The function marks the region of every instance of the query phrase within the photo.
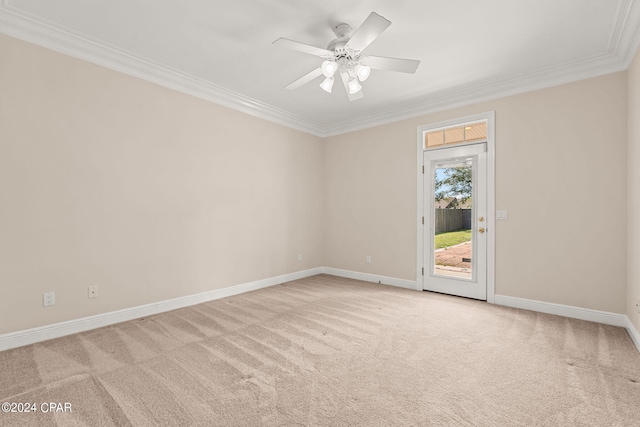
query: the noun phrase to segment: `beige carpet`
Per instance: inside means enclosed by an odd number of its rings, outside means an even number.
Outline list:
[[[36,402],[38,413],[0,414],[0,425],[106,426],[110,425],[297,426],[640,426],[640,356],[624,329],[486,304],[476,301],[321,275],[229,298],[0,353],[0,402]],[[72,412],[42,413],[42,402],[70,403]]]

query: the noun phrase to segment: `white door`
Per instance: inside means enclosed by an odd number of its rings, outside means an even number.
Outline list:
[[[483,300],[487,299],[487,168],[486,142],[472,145],[436,149],[424,151],[424,240],[424,262],[423,289],[437,292]]]

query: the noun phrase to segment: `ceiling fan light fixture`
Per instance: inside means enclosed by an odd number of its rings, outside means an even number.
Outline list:
[[[338,69],[338,65],[336,62],[332,61],[324,61],[321,67],[323,75],[327,78],[331,78],[337,70]]]
[[[353,95],[354,94],[358,93],[362,88],[362,87],[355,78],[351,77],[348,81],[349,94]]]
[[[326,77],[325,79],[319,86],[328,93],[331,93],[334,82],[334,78],[332,77]]]
[[[371,70],[370,66],[359,64],[357,64],[354,69],[355,72],[358,78],[361,82],[365,81],[370,76]]]

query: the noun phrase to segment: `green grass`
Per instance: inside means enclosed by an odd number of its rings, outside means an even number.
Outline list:
[[[458,231],[448,232],[442,233],[435,235],[435,249],[444,248],[457,245],[471,240],[471,230],[460,230]]]

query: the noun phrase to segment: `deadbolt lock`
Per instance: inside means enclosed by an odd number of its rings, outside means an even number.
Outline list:
[[[484,221],[484,217],[480,216],[482,217],[479,217],[478,221],[479,219],[479,222],[483,222]]]

